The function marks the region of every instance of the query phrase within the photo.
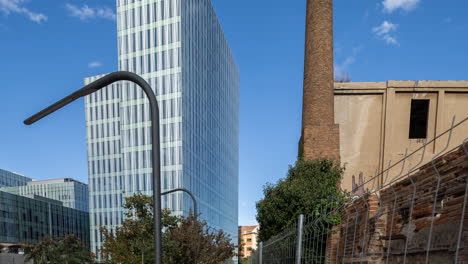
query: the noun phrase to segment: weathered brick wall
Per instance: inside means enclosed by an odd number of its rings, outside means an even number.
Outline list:
[[[429,239],[431,242],[429,248],[429,263],[454,263],[458,248],[458,263],[468,263],[468,210],[466,210],[466,194],[468,171],[468,157],[461,146],[460,148],[435,160],[434,166],[430,163],[424,165],[417,172],[378,192],[366,195],[354,201],[346,206],[342,213],[342,220],[340,226],[334,227],[335,232],[328,237],[327,256],[327,263],[336,263],[337,259],[341,263],[425,263]],[[462,226],[460,247],[457,247],[460,230]],[[431,216],[435,205],[434,218]]]

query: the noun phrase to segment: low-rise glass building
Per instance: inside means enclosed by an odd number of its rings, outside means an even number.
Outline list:
[[[89,204],[88,185],[85,184],[70,178],[65,178],[61,179],[30,181],[24,186],[0,188],[0,191],[11,193],[24,196],[29,195],[36,195],[63,202],[64,206],[88,212],[89,210]]]
[[[0,188],[3,187],[7,187],[22,186],[28,184],[26,183],[32,181],[32,179],[23,175],[16,173],[0,169]]]
[[[27,197],[4,192],[0,191],[0,244],[17,244],[36,243],[43,237],[48,235],[61,236],[72,234],[78,236],[85,245],[89,246],[90,237],[89,236],[89,213],[63,206],[62,202],[34,195]]]

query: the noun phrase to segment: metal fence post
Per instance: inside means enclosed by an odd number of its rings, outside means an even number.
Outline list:
[[[298,264],[302,263],[301,262],[302,254],[302,244],[303,228],[304,216],[302,213],[298,218],[297,236],[296,247],[296,259],[295,263]]]
[[[259,247],[259,264],[263,264],[263,242],[260,242]]]

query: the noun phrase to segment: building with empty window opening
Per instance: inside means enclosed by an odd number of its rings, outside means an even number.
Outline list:
[[[339,125],[340,135],[340,152],[341,164],[346,167],[342,187],[350,192],[353,188],[353,178],[356,185],[369,179],[387,167],[403,158],[406,152],[410,153],[418,149],[427,141],[431,140],[451,127],[453,116],[456,124],[468,116],[468,81],[389,81],[387,82],[357,82],[335,83],[334,95],[335,107],[335,123]],[[448,136],[443,136],[427,147],[423,160],[424,163],[430,161],[434,155],[441,151],[447,144]],[[454,128],[449,148],[457,146],[467,137],[468,121]],[[400,171],[400,167],[390,171],[389,175],[384,174],[376,180],[365,186],[369,189],[376,188],[384,182],[388,182]],[[423,151],[420,151],[408,159],[405,165],[406,169],[411,168],[421,160]]]

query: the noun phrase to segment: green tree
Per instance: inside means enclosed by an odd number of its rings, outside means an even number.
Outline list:
[[[231,242],[230,236],[222,230],[217,231],[209,227],[205,221],[198,221],[197,216],[191,215],[186,218],[182,217],[178,227],[170,229],[168,231],[170,239],[173,243],[172,249],[165,252],[165,258],[168,264],[190,263],[197,264],[219,264],[235,255],[235,247]]]
[[[206,264],[217,264],[233,256],[235,247],[231,244],[229,236],[221,230],[217,231],[210,228],[205,221],[199,221],[197,216],[179,217],[171,216],[170,211],[164,210],[162,215],[163,233],[163,263],[168,264],[183,263]],[[131,197],[127,198],[124,207],[126,210],[126,217],[121,227],[119,227],[113,232],[101,226],[101,231],[104,236],[103,248],[101,252],[102,257],[106,263],[130,264],[153,263],[154,259],[153,234],[154,234],[152,198],[141,194],[137,194]]]
[[[51,237],[53,236],[44,237],[39,243],[26,247],[26,262],[31,261],[31,260],[36,264],[81,264],[85,263],[87,264],[94,263],[94,259],[92,255],[76,235],[68,235],[64,237]]]
[[[250,264],[251,262],[251,257],[250,256],[240,259],[239,264]]]
[[[125,198],[126,201],[124,206],[126,218],[121,227],[116,228],[115,233],[102,226],[100,229],[104,237],[103,247],[100,253],[103,259],[108,263],[127,263],[131,264],[138,263],[154,263],[154,247],[153,242],[154,230],[153,211],[152,198],[148,196],[140,194],[135,194],[134,196]],[[164,228],[176,228],[179,221],[177,217],[171,216],[169,210],[163,210],[162,215],[162,224]],[[169,250],[172,244],[168,237],[168,233],[163,233],[163,250]]]
[[[298,215],[303,214],[314,217],[321,217],[332,209],[341,206],[346,200],[347,194],[340,190],[339,185],[341,181],[344,169],[337,165],[332,161],[324,159],[308,160],[306,161],[301,159],[296,162],[295,166],[290,166],[286,179],[279,180],[276,184],[267,183],[264,187],[264,198],[256,203],[257,212],[257,220],[260,226],[259,235],[260,241],[266,241],[275,235],[279,234],[283,229],[297,221]],[[336,215],[322,220],[331,224],[339,220]]]

